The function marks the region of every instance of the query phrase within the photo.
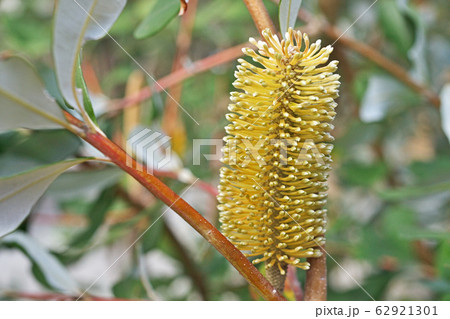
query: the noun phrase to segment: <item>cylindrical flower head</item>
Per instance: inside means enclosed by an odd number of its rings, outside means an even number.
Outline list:
[[[322,253],[317,247],[324,244],[326,217],[327,179],[331,161],[330,155],[333,138],[330,134],[336,106],[334,99],[338,97],[339,75],[335,74],[338,62],[334,61],[327,64],[332,47],[320,48],[320,41],[310,45],[307,35],[290,29],[281,41],[267,29],[263,33],[264,41],[249,40],[260,50],[243,49],[244,53],[253,59],[253,64],[239,58],[236,74],[236,80],[233,84],[240,92],[232,92],[227,118],[231,123],[226,128],[227,135],[224,139],[226,143],[222,160],[225,165],[221,170],[218,200],[223,233],[247,256],[255,257],[254,263],[265,262],[267,275],[274,285],[281,291],[288,263],[303,269],[309,269],[308,257],[319,257]]]

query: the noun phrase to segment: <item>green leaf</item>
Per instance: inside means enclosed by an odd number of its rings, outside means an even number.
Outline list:
[[[31,260],[34,266],[38,269],[40,274],[45,279],[45,283],[49,286],[57,290],[66,294],[79,295],[80,291],[77,284],[70,275],[64,266],[52,255],[49,252],[39,245],[37,241],[21,231],[18,231],[5,237],[0,242],[9,246],[16,246],[24,252]]]
[[[88,158],[80,159],[70,160],[50,165],[44,166],[16,175],[0,179],[0,237],[1,237],[15,230],[29,214],[32,207],[43,194],[51,183],[62,173],[69,168],[75,165],[89,160]]]
[[[15,56],[0,59],[0,132],[17,128],[42,129],[51,129],[60,128],[67,125],[63,114],[61,110],[54,100],[46,93],[43,84],[30,64],[23,59]]]
[[[303,0],[281,0],[279,6],[279,16],[280,30],[282,35],[284,35],[290,27],[294,28],[295,24],[302,1]]]
[[[416,215],[414,211],[407,207],[399,206],[394,207],[390,207],[383,212],[383,227],[382,225],[383,235],[389,244],[391,250],[395,250],[395,256],[401,260],[405,260],[410,259],[412,255],[412,251],[409,238],[407,238],[407,235],[419,229],[416,220]]]
[[[375,183],[385,177],[387,172],[387,166],[382,162],[378,162],[370,165],[362,163],[355,161],[348,161],[341,167],[339,173],[344,181],[352,185],[356,185],[366,187],[371,187]]]
[[[55,163],[69,158],[73,158],[76,154],[80,144],[80,139],[66,130],[40,130],[32,132],[24,131],[20,131],[20,139],[17,137],[8,139],[9,143],[8,148],[0,155],[0,177],[11,176],[37,167],[42,165]],[[19,131],[9,131],[17,134]]]
[[[158,0],[152,8],[150,12],[145,19],[141,22],[137,28],[134,33],[134,38],[141,39],[152,36],[162,30],[172,19],[176,17],[180,10],[180,0]]]
[[[58,257],[61,262],[65,264],[70,264],[75,262],[85,255],[84,254],[96,244],[92,239],[96,234],[98,230],[104,223],[108,212],[114,207],[112,207],[117,197],[117,187],[115,186],[105,188],[99,196],[84,212],[88,220],[88,226],[79,232],[71,239],[67,250],[59,254]]]
[[[399,53],[400,53],[405,57],[407,57],[408,50],[412,47],[414,40],[414,33],[411,29],[410,22],[407,16],[402,13],[398,5],[397,1],[389,0],[380,0],[377,6],[380,23],[382,29],[387,38],[395,45]]]
[[[12,153],[37,160],[41,165],[46,164],[50,164],[64,160],[71,157],[74,157],[81,143],[79,138],[75,136],[71,133],[65,130],[41,130],[39,131],[34,131],[24,139],[22,143],[12,146],[9,151]]]
[[[115,283],[112,289],[115,297],[120,298],[136,298],[136,296],[139,298],[147,298],[145,290],[140,279],[135,272]]]
[[[82,197],[85,198],[97,190],[106,188],[116,183],[124,174],[122,170],[116,167],[109,167],[102,169],[88,170],[69,172],[63,174],[55,180],[53,184],[49,187],[48,192],[49,195],[58,199],[59,200],[65,200]]]
[[[442,242],[437,251],[435,261],[436,259],[436,269],[440,277],[446,280],[450,281],[450,241],[448,238],[447,240]]]
[[[65,110],[69,112],[74,109],[74,108],[66,104],[64,99],[59,89],[54,69],[44,65],[38,65],[38,72],[44,83],[47,91],[55,100],[58,105]]]
[[[427,51],[430,50],[428,46],[428,40],[427,40],[425,24],[422,20],[423,20],[423,15],[419,14],[415,9],[406,2],[403,1],[399,3],[402,12],[410,23],[414,31],[414,42],[408,52],[408,57],[412,63],[412,67],[410,71],[412,77],[417,81],[423,83],[427,83],[429,80],[429,71],[427,55]]]
[[[87,216],[89,220],[89,224],[87,228],[81,232],[73,239],[69,245],[70,249],[84,247],[90,240],[94,235],[99,227],[103,223],[108,212],[115,200],[117,191],[115,187],[111,187],[106,189],[101,193],[99,197],[92,205],[87,213]]]
[[[93,108],[92,104],[86,84],[83,75],[81,67],[81,59],[79,59],[76,75],[76,83],[77,87],[81,88],[84,108],[86,111],[91,120],[96,124],[98,124],[97,121]]]
[[[447,182],[450,178],[450,163],[449,156],[445,154],[441,154],[436,156],[435,158],[427,162],[418,161],[411,163],[408,169],[414,176],[415,184],[430,184],[440,182]]]
[[[84,42],[88,40],[96,40],[105,36],[119,15],[126,4],[126,0],[59,0],[57,4],[54,15],[53,38],[53,53],[55,64],[57,82],[64,98],[70,106],[81,106],[82,96],[81,98],[80,90],[76,88],[76,76],[79,54]]]
[[[386,200],[393,201],[397,200],[410,199],[414,199],[422,196],[426,196],[431,194],[445,192],[450,192],[450,182],[443,182],[437,184],[421,186],[412,187],[405,187],[394,189],[384,190],[379,193],[380,197]]]

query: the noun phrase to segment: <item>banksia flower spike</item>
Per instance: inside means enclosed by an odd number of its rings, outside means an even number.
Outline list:
[[[232,84],[241,92],[232,92],[227,118],[231,123],[226,128],[227,135],[224,139],[226,143],[222,160],[225,165],[221,170],[218,200],[223,233],[241,250],[249,257],[256,257],[252,263],[265,262],[266,273],[269,280],[279,291],[283,290],[287,264],[308,270],[309,264],[304,258],[321,256],[319,246],[324,244],[326,217],[327,179],[331,161],[330,155],[333,138],[330,134],[336,106],[334,99],[338,97],[339,75],[333,73],[337,68],[337,60],[327,64],[332,47],[320,48],[320,41],[310,45],[308,35],[290,29],[282,41],[267,28],[263,33],[264,41],[249,40],[260,50],[243,49],[244,53],[253,59],[255,65],[239,58],[236,74],[236,81]]]

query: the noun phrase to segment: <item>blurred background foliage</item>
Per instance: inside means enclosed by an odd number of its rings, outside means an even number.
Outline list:
[[[340,60],[341,90],[335,123],[334,168],[330,177],[328,238],[329,300],[371,300],[360,284],[375,300],[450,300],[450,142],[442,130],[439,109],[421,94],[413,90],[372,61],[358,54],[341,42],[329,38],[319,30],[319,22],[326,20],[356,41],[367,44],[409,72],[411,78],[438,94],[450,79],[450,12],[447,0],[379,0],[355,24],[351,24],[374,2],[370,0],[305,0],[301,7],[313,17],[309,22],[297,21],[297,27],[307,29],[313,40],[321,37],[325,44],[335,42],[334,59]],[[81,292],[93,284],[84,298],[162,299],[167,300],[252,300],[255,295],[227,261],[170,210],[157,220],[167,209],[117,169],[96,164],[83,164],[58,178],[17,232],[0,241],[0,299],[38,298],[59,299],[75,284]],[[133,91],[132,78],[139,78],[139,64],[156,80],[174,71],[178,34],[188,27],[179,16],[155,14],[162,1],[130,0],[110,33],[112,37],[88,43],[83,52],[83,67],[101,127],[118,143],[123,145],[130,128],[138,125],[161,130],[173,137],[172,141],[184,167],[205,182],[217,186],[219,162],[202,159],[201,165],[192,165],[192,139],[223,138],[226,111],[235,65],[233,60],[182,81],[182,93],[170,91],[198,124],[176,106],[172,107],[166,93],[158,91],[135,108],[135,113],[117,111],[118,102],[126,96],[127,86]],[[0,51],[18,52],[35,63],[51,94],[57,93],[50,55],[53,0],[0,0]],[[243,1],[202,1],[188,9],[193,25],[190,44],[184,57],[178,59],[179,67],[190,68],[194,62],[246,41],[257,32]],[[83,155],[94,155],[94,151],[68,132],[19,130],[0,134],[0,176],[7,176],[36,166]],[[212,222],[218,225],[215,197],[197,185],[191,187],[175,179],[163,178],[166,182]],[[139,40],[132,36],[140,24],[151,13],[157,18],[148,20],[147,29],[161,31]],[[277,1],[264,1],[273,19],[277,21]],[[204,147],[203,154],[215,153],[214,147]],[[155,89],[154,81],[146,76],[147,85]],[[119,258],[138,237],[139,242]],[[298,271],[299,280],[304,283],[304,273]],[[442,103],[450,97],[441,95]],[[151,229],[140,236],[152,224]]]

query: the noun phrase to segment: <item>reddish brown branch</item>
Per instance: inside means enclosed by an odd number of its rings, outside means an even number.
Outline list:
[[[269,28],[275,35],[276,30],[274,25],[262,1],[263,0],[243,0],[246,5],[251,16],[260,34],[262,34],[263,29]]]
[[[119,167],[133,177],[155,196],[177,213],[181,217],[198,232],[222,254],[241,274],[247,281],[257,289],[266,300],[285,300],[285,298],[276,291],[264,277],[242,253],[216,228],[191,206],[155,176],[148,173],[143,165],[137,162],[132,158],[122,149],[100,132],[86,132],[82,138],[100,151]],[[85,126],[78,120],[66,112],[66,116],[71,123],[80,127]]]
[[[323,246],[319,248],[322,250],[322,256],[317,258],[308,258],[308,262],[310,263],[310,270],[308,270],[306,275],[305,292],[305,301],[327,301],[327,280],[326,253]]]

